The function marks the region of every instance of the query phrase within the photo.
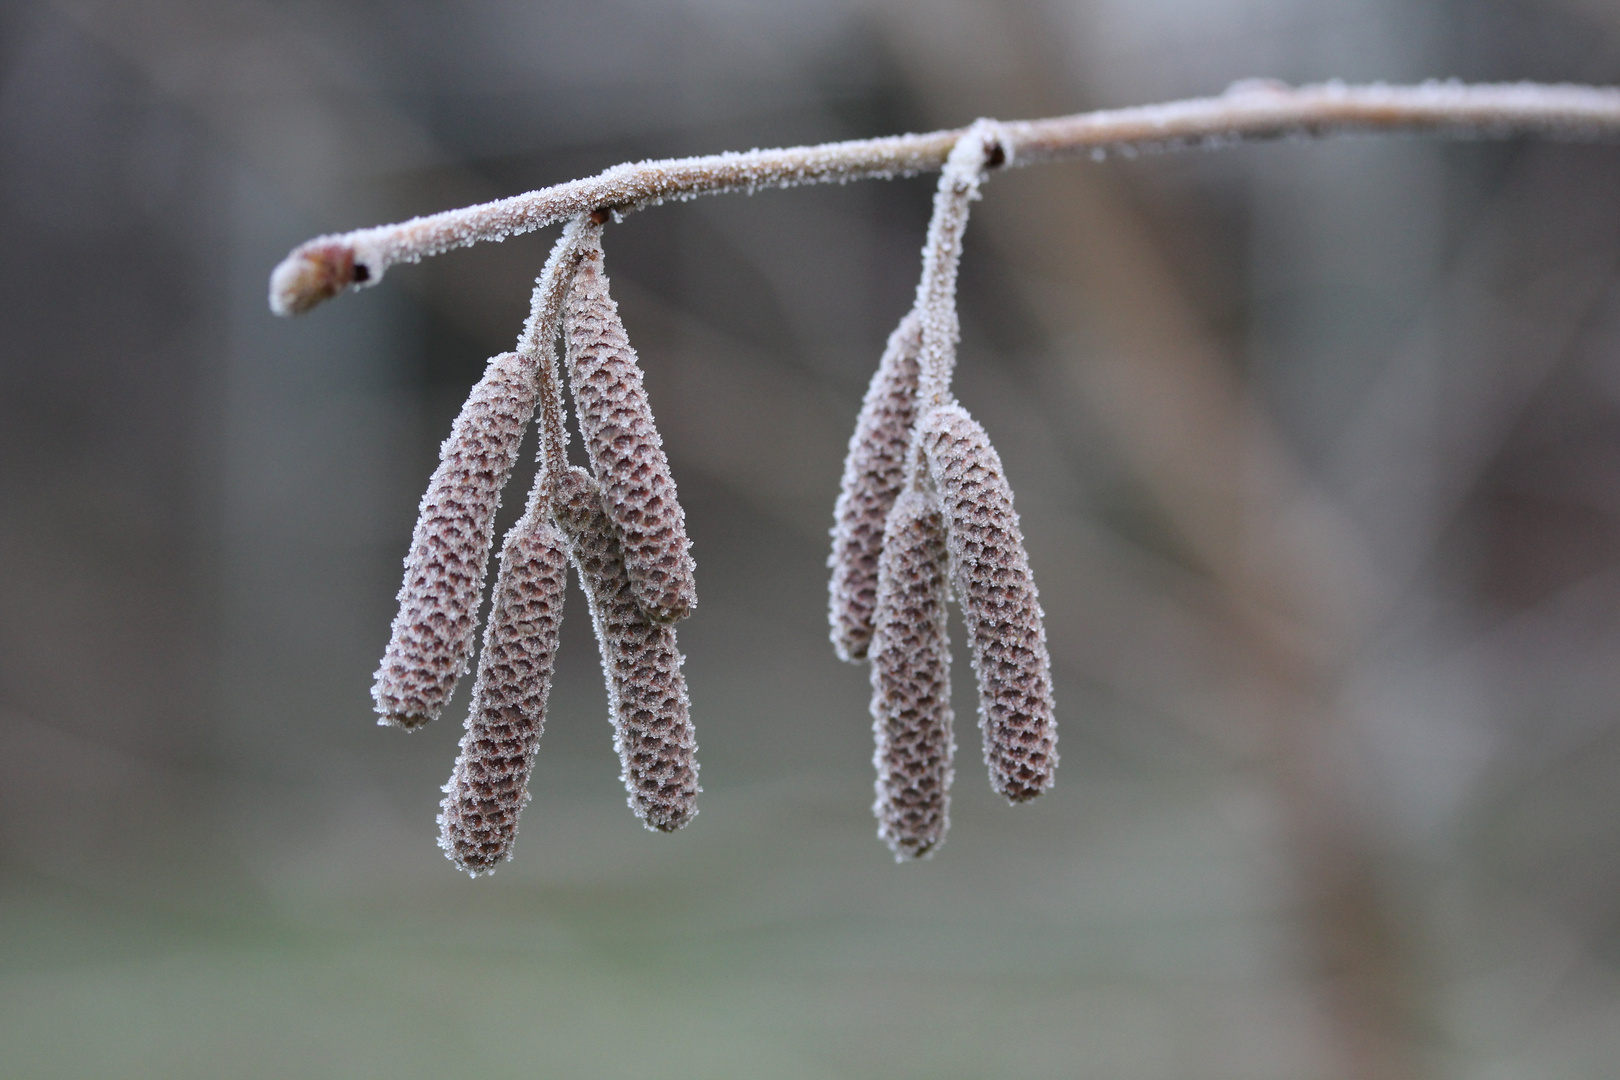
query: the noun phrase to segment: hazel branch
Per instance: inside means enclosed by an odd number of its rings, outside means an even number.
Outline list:
[[[1287,137],[1310,138],[1350,132],[1409,132],[1480,138],[1535,134],[1588,140],[1620,135],[1620,89],[1569,85],[1425,83],[1413,86],[1323,84],[1294,88],[1269,80],[1244,80],[1217,97],[1003,124],[1007,167],[1063,160],[1094,154],[1216,146]],[[910,175],[940,169],[965,128],[923,134],[617,165],[598,175],[483,204],[386,225],[315,238],[293,250],[270,276],[270,307],[279,315],[301,314],[347,289],[375,284],[388,268],[487,240],[500,240],[592,211],[626,212],[670,200],[716,193]]]

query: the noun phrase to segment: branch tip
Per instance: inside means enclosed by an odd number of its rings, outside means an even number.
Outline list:
[[[272,311],[279,316],[301,315],[340,293],[352,285],[369,282],[373,277],[367,264],[356,262],[354,249],[350,244],[329,242],[312,242],[294,250],[273,271],[270,281],[269,303]]]

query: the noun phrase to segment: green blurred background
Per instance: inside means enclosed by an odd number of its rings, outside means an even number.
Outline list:
[[[1620,8],[1603,0],[1238,0],[398,1],[8,0],[0,6],[0,1070],[5,1078],[1026,1077],[1381,1080],[1614,1077],[1620,1056],[1620,154],[1613,146],[1352,139],[1044,167],[995,177],[966,238],[958,394],[995,438],[1018,495],[1056,668],[1063,763],[1056,790],[1026,808],[1000,805],[981,773],[966,652],[957,645],[958,778],[950,839],[934,861],[897,867],[874,836],[866,673],[835,661],[825,634],[825,537],[845,443],[881,342],[910,302],[932,179],[705,199],[637,214],[608,232],[608,267],[660,420],[694,539],[702,606],[680,630],[703,761],[701,817],[673,838],[644,832],[625,807],[583,598],[572,593],[552,706],[514,863],[472,882],[434,847],[434,817],[466,705],[414,736],[374,727],[369,694],[419,496],[451,419],[486,358],[511,346],[554,230],[393,270],[380,286],[288,322],[265,308],[268,270],[302,239],[561,182],[625,160],[867,136],[1213,94],[1237,78],[1620,81]]]

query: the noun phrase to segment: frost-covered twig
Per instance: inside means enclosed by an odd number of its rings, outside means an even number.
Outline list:
[[[1108,152],[1170,149],[1289,137],[1313,137],[1346,132],[1424,132],[1464,137],[1499,137],[1530,133],[1575,138],[1620,136],[1620,90],[1569,85],[1424,83],[1416,86],[1348,86],[1336,83],[1294,88],[1268,80],[1245,80],[1218,97],[1037,120],[1002,122],[1007,165],[1024,165]],[[619,165],[598,175],[504,199],[389,225],[316,238],[296,248],[272,273],[269,304],[277,314],[301,314],[348,288],[374,284],[389,267],[487,240],[500,240],[595,210],[625,211],[702,194],[907,175],[940,169],[962,129],[914,135]]]

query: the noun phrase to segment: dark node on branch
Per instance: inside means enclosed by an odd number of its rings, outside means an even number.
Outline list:
[[[1003,166],[1006,161],[1006,154],[1005,149],[1000,142],[993,142],[986,149],[986,167],[991,168],[997,168]]]
[[[353,282],[358,283],[363,283],[370,280],[370,270],[364,263],[356,263],[353,268],[352,277]]]
[[[592,210],[588,216],[590,223],[596,225],[604,225],[610,221],[612,216],[611,210],[605,207]]]

